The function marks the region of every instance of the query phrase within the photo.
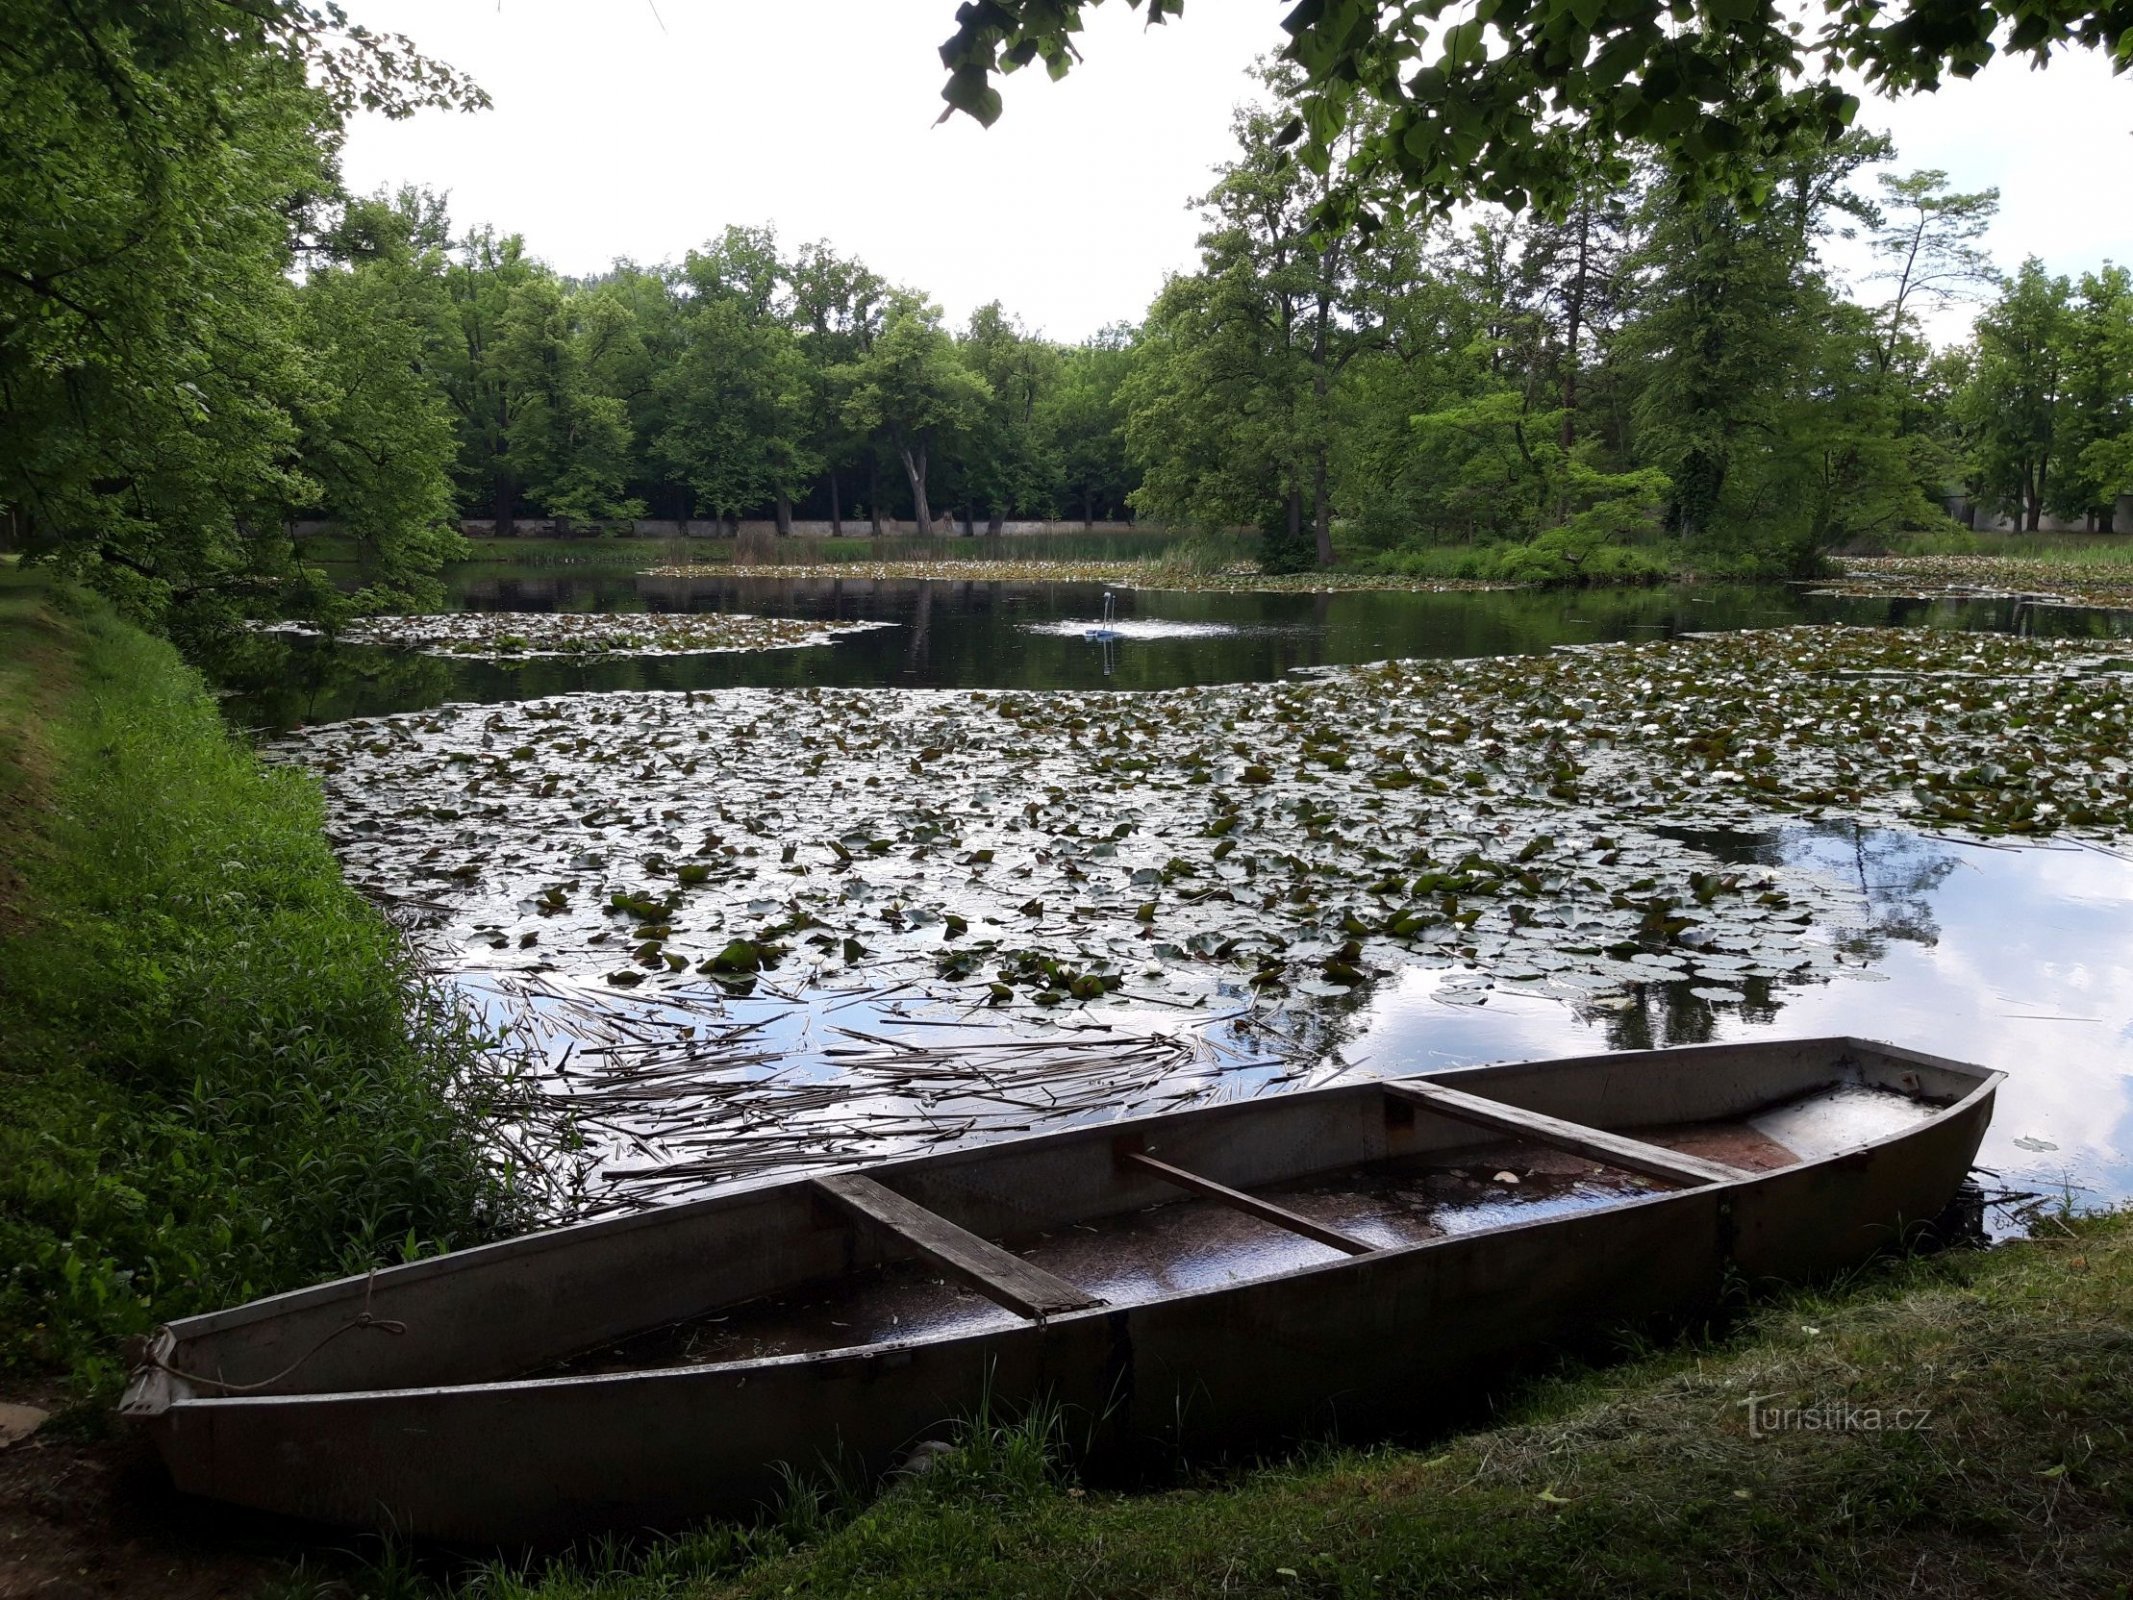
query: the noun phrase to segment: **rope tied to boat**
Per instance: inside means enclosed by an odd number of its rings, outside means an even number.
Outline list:
[[[148,1363],[171,1376],[195,1385],[213,1388],[225,1394],[246,1394],[268,1389],[292,1376],[330,1344],[351,1331],[367,1329],[397,1336],[406,1334],[407,1326],[403,1320],[375,1317],[369,1308],[375,1273],[374,1267],[366,1278],[363,1309],[354,1317],[330,1330],[290,1364],[267,1378],[250,1383],[237,1383],[186,1371],[174,1365],[161,1354],[152,1350],[148,1354]]]

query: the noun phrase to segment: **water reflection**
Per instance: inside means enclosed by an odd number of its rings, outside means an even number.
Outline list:
[[[981,688],[1157,688],[1273,679],[1298,668],[1407,657],[1446,658],[1535,652],[1555,646],[1823,621],[2006,631],[2017,622],[2014,602],[1820,598],[1787,586],[1703,585],[1583,592],[1260,594],[1120,591],[1116,652],[1090,651],[1078,625],[1100,612],[1102,585],[846,579],[657,579],[603,569],[483,569],[458,576],[455,599],[471,610],[722,611],[897,625],[806,650],[643,659],[432,662],[417,673],[402,672],[399,652],[280,638],[254,641],[216,670],[242,720],[266,727],[419,709],[449,700],[489,703],[580,691],[822,685]],[[2133,627],[2133,615],[2060,610],[2045,620],[2058,631],[2111,638]],[[1150,623],[1175,636],[1135,638]]]
[[[1858,1034],[1998,1068],[2011,1074],[1979,1160],[2010,1183],[2096,1202],[2133,1196],[2133,953],[2124,935],[2133,911],[2133,859],[2081,845],[2014,848],[1842,823],[1687,839],[1724,862],[1781,864],[1815,873],[1857,891],[1858,915],[1834,930],[1838,948],[1859,966],[1821,983],[1746,983],[1740,1004],[1710,1003],[1684,983],[1644,984],[1618,1009],[1576,1007],[1499,988],[1483,1006],[1439,1002],[1449,973],[1411,971],[1379,992],[1355,1015],[1343,1058],[1364,1070],[1398,1073],[1483,1061],[1782,1035]]]

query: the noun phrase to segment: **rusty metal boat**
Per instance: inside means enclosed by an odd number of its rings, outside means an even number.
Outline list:
[[[804,1471],[830,1457],[879,1469],[988,1397],[995,1408],[1046,1398],[1079,1419],[1097,1450],[1167,1439],[1198,1451],[1326,1434],[1382,1434],[1437,1409],[1476,1372],[1579,1331],[1679,1312],[1713,1300],[1729,1276],[1783,1282],[1842,1268],[1901,1243],[1956,1195],[1989,1120],[2000,1073],[1862,1040],[1833,1037],[1624,1053],[1354,1082],[808,1176],[518,1238],[191,1318],[160,1329],[123,1402],[185,1492],[316,1521],[456,1540],[514,1543],[751,1511],[776,1495],[781,1463]]]

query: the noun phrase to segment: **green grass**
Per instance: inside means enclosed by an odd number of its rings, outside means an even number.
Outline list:
[[[1844,1284],[1760,1303],[1726,1328],[1665,1348],[1631,1346],[1615,1365],[1568,1367],[1516,1391],[1489,1424],[1409,1448],[1313,1449],[1246,1470],[1184,1469],[1165,1485],[1129,1493],[1078,1484],[1059,1447],[1072,1418],[977,1419],[930,1469],[870,1500],[833,1477],[798,1487],[755,1528],[720,1525],[661,1542],[609,1542],[532,1564],[421,1565],[401,1553],[353,1583],[296,1581],[291,1595],[456,1596],[461,1600],[677,1600],[790,1595],[982,1600],[1090,1596],[1705,1596],[2126,1595],[2133,1549],[2133,1214],[2047,1221],[2051,1236],[2004,1248],[1876,1264]],[[1745,1401],[1776,1409],[1852,1406],[1854,1428],[1750,1434]],[[1924,1414],[1922,1427],[1896,1428],[1897,1410]]]
[[[67,1370],[84,1394],[107,1395],[120,1370],[118,1342],[160,1320],[382,1261],[472,1242],[521,1224],[526,1201],[484,1151],[482,1098],[495,1090],[477,1039],[458,1012],[415,970],[393,930],[344,883],[323,835],[320,795],[305,775],[266,768],[228,732],[201,681],[170,649],[78,595],[0,573],[0,795],[6,804],[0,981],[0,1365]]]

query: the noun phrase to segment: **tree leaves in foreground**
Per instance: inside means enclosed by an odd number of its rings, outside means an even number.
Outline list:
[[[1286,136],[1313,171],[1330,169],[1341,133],[1366,113],[1376,123],[1354,157],[1341,164],[1347,177],[1383,180],[1380,207],[1396,213],[1412,199],[1441,210],[1461,200],[1558,210],[1574,196],[1578,151],[1644,144],[1675,173],[1759,203],[1769,182],[1764,162],[1798,141],[1827,142],[1845,131],[1858,105],[1838,80],[1849,72],[1887,95],[1935,90],[1946,77],[1969,78],[1998,54],[2025,56],[2039,67],[2068,46],[2108,52],[2117,71],[2133,64],[2133,7],[2124,0],[1826,0],[1806,18],[1772,0],[1518,0],[1472,8],[1452,0],[1302,0],[1285,19],[1285,56],[1302,70],[1308,89]],[[990,125],[1003,108],[995,79],[1041,59],[1055,79],[1071,68],[1084,9],[1102,0],[981,0],[958,7],[955,33],[942,47],[948,105]],[[1144,0],[1151,24],[1183,15],[1183,0]]]

